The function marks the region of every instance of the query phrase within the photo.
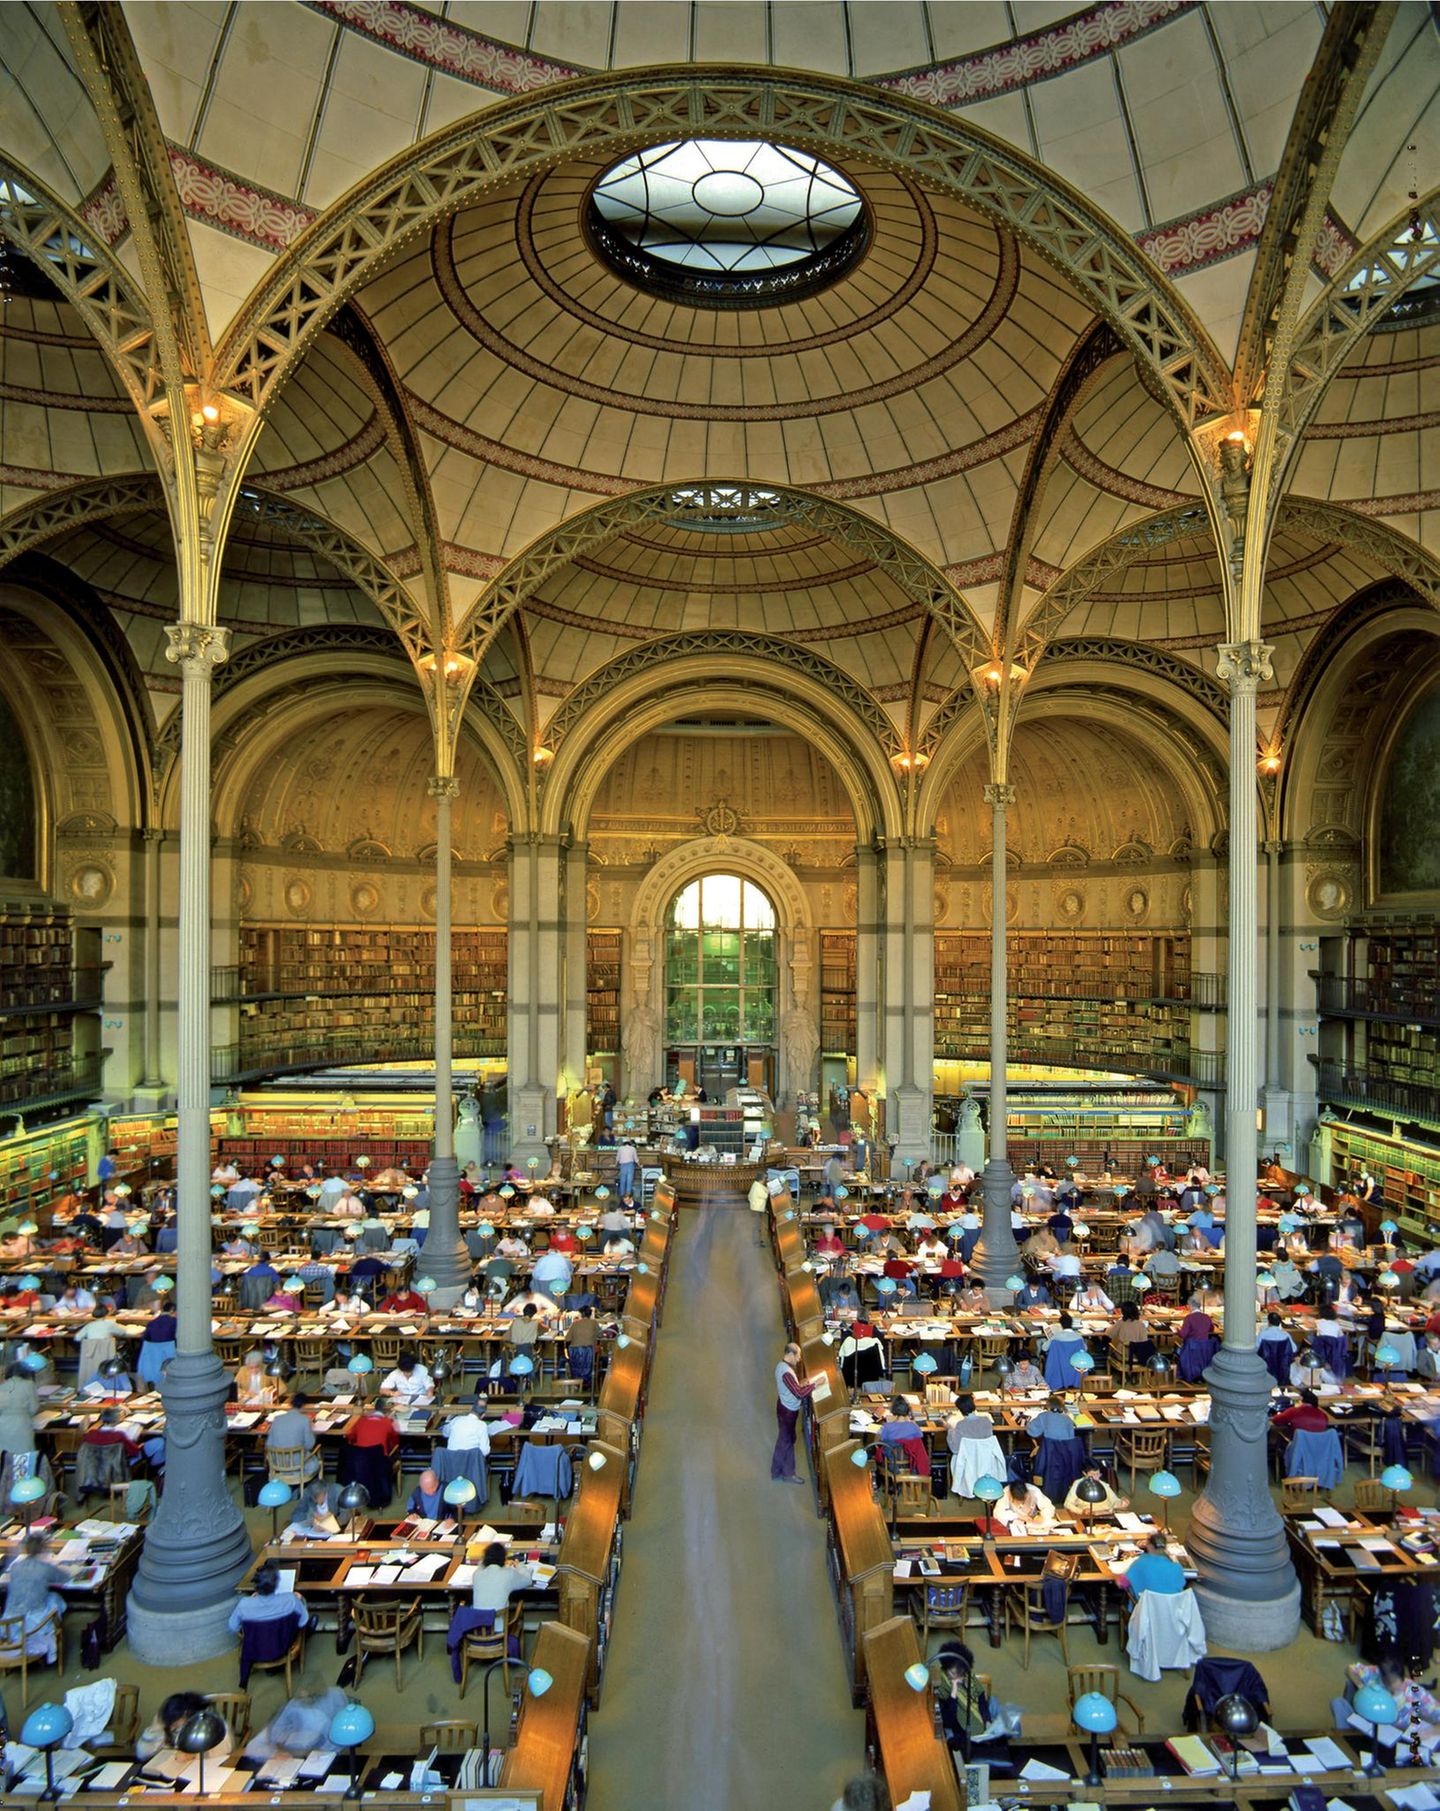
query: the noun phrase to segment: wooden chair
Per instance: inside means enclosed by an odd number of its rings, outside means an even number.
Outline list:
[[[1015,1595],[1007,1597],[1005,1605],[1006,1633],[1016,1623],[1024,1633],[1022,1667],[1028,1671],[1031,1633],[1057,1635],[1067,1669],[1069,1664],[1065,1614],[1057,1622],[1050,1619],[1045,1609],[1041,1583],[1024,1585]],[[1067,1614],[1069,1590],[1078,1569],[1080,1555],[1051,1552],[1047,1557],[1042,1577],[1059,1579],[1064,1582]]]
[[[234,1289],[218,1292],[212,1295],[212,1311],[216,1317],[223,1317],[235,1314],[237,1310],[237,1300]],[[219,1341],[216,1340],[216,1348],[218,1352]]]
[[[357,1647],[357,1671],[355,1683],[358,1688],[366,1660],[371,1653],[393,1653],[395,1659],[397,1692],[403,1690],[401,1658],[403,1652],[413,1640],[417,1649],[417,1658],[423,1660],[423,1637],[422,1604],[419,1598],[401,1601],[366,1602],[362,1597],[353,1604],[352,1618]]]
[[[126,1501],[135,1480],[113,1483],[108,1488],[108,1500],[107,1515],[110,1522],[132,1521],[139,1526],[144,1526],[150,1521],[155,1504],[153,1487],[134,1516],[127,1514]]]
[[[29,1672],[32,1666],[41,1669],[51,1664],[56,1666],[57,1678],[63,1675],[65,1667],[63,1616],[52,1610],[38,1625],[26,1631],[23,1616],[0,1617],[0,1672],[19,1670],[22,1682],[22,1710],[29,1704]],[[52,1663],[27,1652],[29,1645],[49,1630],[53,1630],[56,1646],[56,1661]]]
[[[1281,1513],[1299,1513],[1311,1508],[1322,1498],[1319,1479],[1313,1476],[1296,1476],[1281,1480]],[[1328,1492],[1323,1494],[1328,1501]]]
[[[1097,1370],[1086,1376],[1084,1393],[1089,1396],[1112,1396],[1118,1386],[1113,1372]]]
[[[457,1719],[446,1719],[419,1725],[418,1747],[422,1752],[435,1748],[444,1753],[463,1752],[478,1745],[479,1735],[477,1724]]]
[[[1376,1476],[1356,1480],[1353,1493],[1353,1507],[1358,1513],[1389,1513],[1396,1494],[1382,1484]]]
[[[307,1459],[311,1456],[304,1447],[267,1447],[265,1451],[268,1479],[287,1483],[297,1490],[301,1490],[309,1480],[306,1469]]]
[[[251,1724],[251,1700],[248,1691],[237,1691],[206,1693],[208,1706],[219,1714],[226,1724],[233,1750],[243,1748],[249,1736]]]
[[[284,1670],[287,1699],[293,1695],[293,1669],[297,1663],[303,1674],[306,1626],[302,1624],[297,1630],[293,1641],[285,1653],[268,1660],[251,1660],[249,1672],[275,1672]]]
[[[322,1377],[329,1361],[330,1341],[321,1337],[296,1337],[289,1345],[297,1374],[302,1374]]]
[[[1208,1436],[1208,1428],[1197,1427],[1190,1457],[1191,1465],[1192,1487],[1198,1490],[1210,1474],[1212,1454]]]
[[[930,1480],[918,1474],[906,1472],[888,1476],[882,1475],[882,1483],[890,1505],[892,1522],[902,1516],[929,1516],[933,1502]]]
[[[213,1349],[225,1369],[232,1371],[239,1367],[249,1343],[246,1339],[230,1336],[216,1336],[213,1341]]]
[[[967,1625],[972,1588],[970,1581],[958,1586],[938,1585],[926,1582],[920,1595],[919,1616],[922,1653],[926,1652],[930,1631],[955,1631],[962,1634]]]
[[[107,1733],[111,1739],[107,1742],[87,1744],[93,1754],[108,1758],[132,1757],[140,1726],[139,1711],[139,1686],[132,1683],[117,1683]]]
[[[370,1354],[377,1373],[386,1367],[393,1367],[401,1354],[403,1342],[398,1334],[384,1333],[377,1333],[372,1336],[370,1347]]]
[[[1132,1497],[1135,1491],[1137,1470],[1152,1472],[1165,1467],[1169,1436],[1167,1429],[1142,1426],[1122,1426],[1116,1428],[1114,1434],[1116,1459],[1129,1465]]]
[[[1143,1735],[1145,1727],[1143,1714],[1130,1697],[1119,1689],[1120,1669],[1116,1665],[1097,1663],[1067,1667],[1067,1694],[1069,1707],[1072,1714],[1078,1697],[1097,1692],[1118,1706],[1126,1706],[1134,1720],[1136,1735]]]
[[[492,1662],[503,1662],[502,1675],[505,1692],[510,1692],[510,1670],[523,1668],[523,1658],[510,1655],[510,1641],[520,1636],[523,1626],[523,1603],[511,1599],[504,1616],[497,1616],[492,1631],[475,1630],[463,1635],[461,1642],[461,1674],[459,1696],[463,1701],[468,1685],[468,1675],[471,1662],[487,1665]]]

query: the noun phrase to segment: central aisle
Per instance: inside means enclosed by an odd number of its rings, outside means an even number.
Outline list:
[[[626,1526],[622,1578],[600,1712],[590,1720],[590,1811],[773,1811],[826,1811],[861,1764],[865,1719],[850,1704],[834,1602],[826,1571],[824,1523],[815,1516],[812,1492],[768,1479],[775,1430],[773,1368],[783,1349],[784,1333],[771,1254],[754,1243],[755,1224],[746,1208],[716,1208],[681,1211],[642,1444],[633,1518]]]

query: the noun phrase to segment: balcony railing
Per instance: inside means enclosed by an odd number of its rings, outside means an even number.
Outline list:
[[[92,1054],[45,1065],[33,1063],[0,1075],[0,1111],[34,1112],[73,1100],[92,1099],[101,1094],[104,1060],[111,1052],[103,1050]]]
[[[342,1028],[322,1033],[220,1046],[211,1048],[211,1083],[227,1087],[263,1076],[337,1067],[426,1060],[434,1057],[434,1036],[407,1036],[366,1027],[351,1031]],[[453,1029],[453,1045],[456,1058],[499,1056],[505,1053],[505,1040],[468,1029],[457,1021]]]
[[[1322,1099],[1333,1104],[1367,1109],[1395,1118],[1421,1120],[1440,1126],[1440,1079],[1432,1086],[1402,1081],[1361,1068],[1313,1058],[1317,1071],[1317,1090]]]
[[[22,986],[0,993],[0,1014],[7,1018],[62,1011],[99,1011],[102,998],[102,978],[111,964],[82,964],[74,967],[36,970],[35,979]]]
[[[1371,981],[1316,974],[1321,1013],[1337,1016],[1349,1015],[1399,1022],[1440,1026],[1440,990],[1429,988],[1398,990],[1392,985],[1381,987]]]
[[[1184,1049],[1131,1050],[1111,1044],[1064,1038],[1030,1036],[1012,1031],[1008,1043],[1009,1061],[1080,1070],[1094,1070],[1174,1081],[1215,1091],[1225,1086],[1225,1053]],[[989,1055],[988,1038],[978,1037],[972,1041],[936,1049],[936,1060],[985,1060]]]

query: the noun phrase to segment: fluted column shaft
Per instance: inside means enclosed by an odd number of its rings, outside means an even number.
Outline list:
[[[436,805],[436,878],[434,980],[435,1104],[433,1153],[429,1169],[429,1224],[420,1259],[424,1274],[443,1292],[462,1287],[471,1273],[468,1255],[459,1231],[459,1176],[454,1147],[452,931],[452,809],[459,782],[451,775],[436,775],[428,787]]]
[[[161,830],[153,826],[143,831],[146,940],[144,958],[145,1021],[142,1087],[157,1088],[162,1085],[161,1052],[161,953],[160,858]]]
[[[147,1536],[133,1586],[132,1643],[143,1660],[172,1665],[198,1656],[171,1645],[181,1635],[173,1619],[195,1611],[198,1625],[188,1634],[205,1651],[216,1652],[209,1612],[227,1599],[252,1557],[244,1523],[226,1488],[224,1465],[226,1375],[213,1350],[210,1172],[210,732],[212,671],[228,653],[229,630],[187,622],[168,627],[168,656],[182,671],[177,1003],[177,1349],[160,1386],[166,1413],[166,1484]],[[173,1633],[151,1648],[145,1611],[162,1614]]]
[[[1259,1033],[1257,1016],[1258,896],[1256,761],[1256,693],[1270,674],[1270,649],[1257,641],[1227,644],[1219,650],[1219,675],[1230,691],[1230,798],[1225,1262],[1223,1346],[1205,1376],[1211,1392],[1211,1473],[1195,1509],[1187,1542],[1198,1571],[1197,1590],[1211,1643],[1255,1651],[1286,1645],[1298,1627],[1299,1593],[1282,1522],[1270,1494],[1267,1473],[1267,1422],[1272,1380],[1256,1349],[1257,1131]]]
[[[857,900],[856,923],[855,1059],[857,1084],[870,1095],[875,1091],[879,1068],[879,902],[878,859],[874,848],[863,843],[856,848]]]
[[[1008,925],[1007,811],[1016,794],[1012,784],[992,782],[985,787],[985,798],[992,811],[989,1154],[983,1177],[984,1215],[982,1232],[971,1263],[995,1301],[1010,1299],[1004,1284],[1020,1261],[1011,1223],[1013,1176],[1008,1160],[1007,1110],[1008,1018],[1008,980],[1007,963]]]

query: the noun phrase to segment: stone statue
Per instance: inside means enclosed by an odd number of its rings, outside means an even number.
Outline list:
[[[457,1103],[457,1122],[454,1138],[455,1157],[462,1173],[470,1163],[480,1165],[483,1159],[483,1133],[479,1103],[474,1094],[467,1092],[459,1096]]]
[[[1203,1097],[1198,1095],[1186,1118],[1185,1131],[1187,1138],[1209,1142],[1213,1139],[1213,1126],[1208,1108]]]
[[[622,1045],[625,1067],[625,1093],[637,1097],[645,1093],[659,1076],[661,1023],[658,1013],[648,1004],[642,1001],[634,1005],[625,1016],[622,1028]]]
[[[780,1027],[781,1041],[787,1065],[790,1091],[806,1091],[812,1085],[814,1066],[819,1050],[819,1039],[813,1015],[796,1005],[784,1014]]]

